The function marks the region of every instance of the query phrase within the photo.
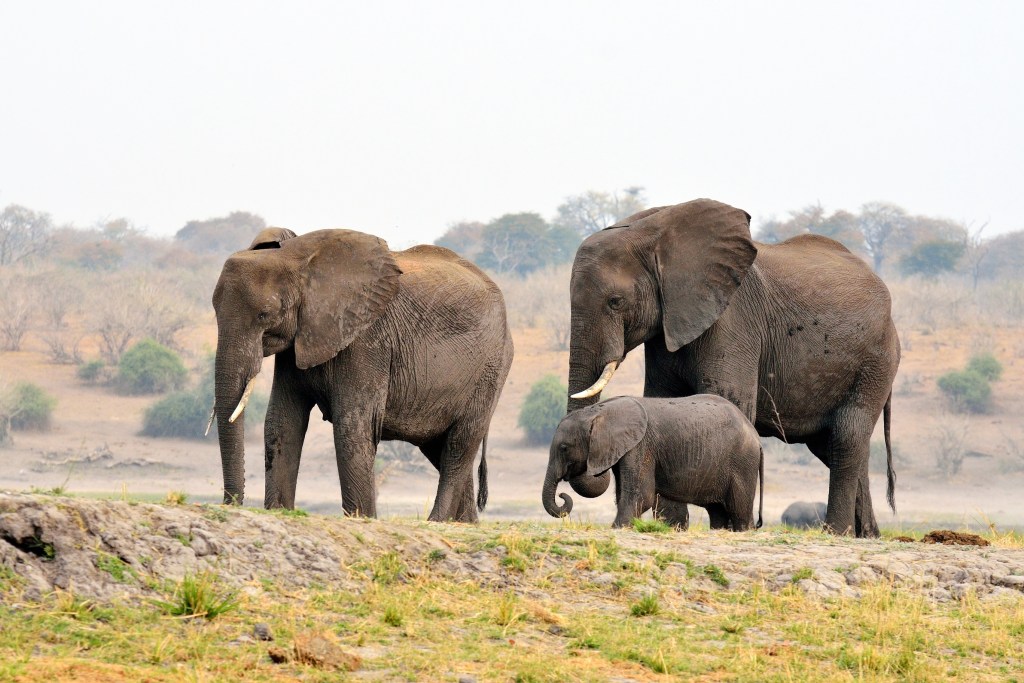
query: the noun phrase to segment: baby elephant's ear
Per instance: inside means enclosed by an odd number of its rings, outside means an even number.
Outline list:
[[[608,470],[639,443],[646,433],[648,424],[648,417],[646,411],[640,402],[632,398],[615,398],[603,403],[591,424],[587,475],[596,476]]]

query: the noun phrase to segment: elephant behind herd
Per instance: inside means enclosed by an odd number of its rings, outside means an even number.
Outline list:
[[[585,239],[572,266],[568,413],[593,405],[625,355],[643,343],[646,363],[644,397],[665,398],[712,394],[728,399],[758,434],[804,444],[831,470],[825,526],[836,533],[878,536],[868,478],[869,439],[880,415],[884,413],[889,504],[896,509],[889,429],[892,385],[900,355],[888,289],[867,265],[834,240],[807,234],[771,246],[752,241],[748,213],[710,199],[645,210]],[[486,432],[514,353],[501,292],[481,270],[446,249],[426,245],[394,253],[378,238],[351,231],[319,231],[298,237],[286,230],[270,229],[226,262],[214,294],[218,326],[215,404],[227,502],[241,503],[243,491],[241,411],[264,356],[276,354],[274,382],[265,426],[266,505],[292,507],[303,437],[314,404],[333,425],[344,512],[374,515],[373,455],[380,439],[401,439],[417,445],[441,474],[431,520],[475,521],[486,500],[485,454],[481,456],[478,493],[474,506],[472,464]],[[619,466],[569,471],[569,484],[582,496],[604,492],[613,473],[623,483]],[[684,528],[688,520],[685,503],[666,498],[657,513]],[[750,525],[742,515],[733,527]]]

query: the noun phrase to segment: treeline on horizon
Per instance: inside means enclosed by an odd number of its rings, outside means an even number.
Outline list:
[[[18,350],[29,333],[43,342],[53,363],[82,363],[81,341],[89,336],[104,362],[115,365],[132,342],[147,338],[179,350],[178,333],[210,313],[210,295],[225,256],[246,246],[266,224],[261,216],[241,210],[222,217],[190,221],[171,238],[151,237],[125,217],[102,221],[88,228],[55,225],[47,213],[12,204],[0,211],[0,350]],[[794,210],[786,217],[765,222],[755,228],[755,238],[772,244],[800,234],[821,234],[840,241],[893,283],[910,276],[969,290],[994,280],[1021,281],[1024,270],[1024,230],[986,237],[985,226],[965,225],[949,219],[912,215],[893,203],[871,202],[854,212],[841,209],[829,212],[817,204]],[[583,238],[648,206],[642,187],[631,187],[616,192],[590,191],[567,197],[548,220],[538,212],[509,213],[488,221],[463,221],[452,224],[434,243],[450,248],[492,273],[505,289],[523,289],[507,295],[511,320],[526,325],[547,325],[545,319],[565,319],[567,266]],[[1024,319],[1024,288],[1013,285],[1012,292],[1000,294],[1008,320]],[[905,292],[906,307],[918,308],[916,290]],[[557,324],[556,346],[564,345],[564,325]],[[545,280],[539,286],[517,284],[523,278]]]

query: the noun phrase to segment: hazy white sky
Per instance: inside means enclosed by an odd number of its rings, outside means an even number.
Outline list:
[[[1018,2],[511,2],[20,2],[0,0],[0,206],[16,202],[84,227],[103,217],[126,216],[153,234],[170,235],[189,221],[246,209],[299,232],[325,227],[348,227],[379,234],[398,246],[434,240],[453,220],[490,220],[506,212],[537,211],[549,218],[566,195],[642,184],[652,205],[708,196],[745,208],[757,222],[818,201],[828,209],[855,209],[868,200],[894,201],[911,211],[989,225],[986,235],[1024,228],[1016,203],[1024,188],[1024,3]]]

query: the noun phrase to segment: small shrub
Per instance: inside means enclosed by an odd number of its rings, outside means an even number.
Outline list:
[[[966,367],[966,372],[973,372],[980,375],[990,382],[999,380],[1003,371],[1003,367],[997,358],[992,353],[981,353],[970,358]]]
[[[985,376],[973,371],[967,370],[947,373],[938,379],[938,385],[941,391],[947,396],[956,412],[982,413],[987,412],[991,402],[991,388]]]
[[[792,582],[797,583],[802,580],[812,578],[814,574],[813,569],[809,567],[803,567],[796,570],[792,575]]]
[[[182,491],[169,491],[165,498],[165,502],[169,505],[183,505],[187,502],[188,494]]]
[[[549,373],[534,383],[522,405],[517,424],[524,429],[528,442],[537,445],[549,444],[556,429],[566,411],[568,390],[555,375]]]
[[[116,581],[120,583],[125,583],[128,578],[135,578],[135,574],[131,567],[118,556],[105,553],[101,553],[97,556],[96,563],[97,568],[108,573]]]
[[[106,366],[102,360],[97,359],[79,365],[76,372],[78,379],[91,384],[98,382],[102,378]]]
[[[57,403],[57,399],[47,393],[37,385],[27,382],[21,382],[13,387],[9,400],[5,402],[8,406],[11,429],[20,430],[30,430],[45,431],[50,428],[53,409]]]
[[[186,368],[179,357],[171,350],[151,339],[147,339],[138,343],[123,354],[118,366],[117,386],[120,390],[129,394],[141,394],[162,393],[167,391],[180,389],[185,383],[187,376]]]
[[[154,437],[169,437],[202,438],[211,408],[195,394],[188,392],[176,392],[162,399],[147,408],[144,415],[142,435]]]

